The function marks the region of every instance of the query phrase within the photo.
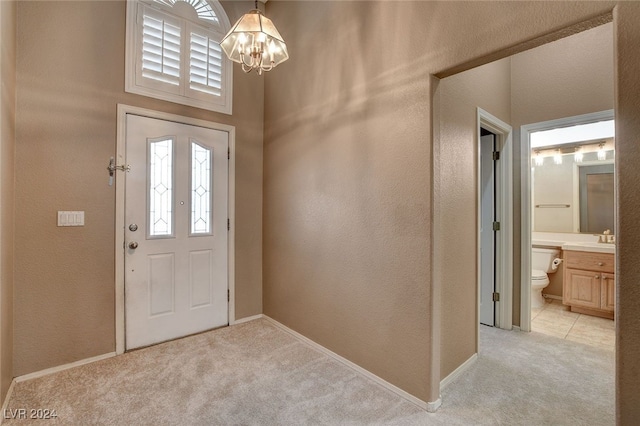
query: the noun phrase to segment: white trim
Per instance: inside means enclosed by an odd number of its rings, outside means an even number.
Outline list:
[[[435,413],[440,407],[442,404],[442,400],[440,396],[437,400],[430,402],[426,402],[426,411],[431,413]]]
[[[263,314],[259,314],[257,315],[251,316],[239,319],[229,323],[231,324],[229,325],[236,325],[264,318],[264,316]]]
[[[474,353],[473,355],[452,372],[440,382],[440,389],[442,390],[452,382],[456,379],[468,369],[476,362],[478,358],[478,354]]]
[[[480,142],[481,126],[497,135],[498,139],[496,143],[500,156],[495,177],[498,189],[496,194],[497,198],[496,216],[501,226],[496,243],[496,290],[500,295],[500,300],[497,304],[496,315],[496,326],[502,329],[511,330],[513,323],[512,313],[513,307],[513,256],[513,168],[512,127],[481,108],[477,108],[477,173],[480,174]],[[480,240],[479,233],[477,239],[477,284],[479,289],[481,284]],[[477,190],[478,194],[476,204],[478,233],[480,232],[480,211],[481,189],[479,184],[480,180],[478,174],[477,179]],[[478,329],[480,326],[480,305],[479,290],[478,294]]]
[[[362,375],[417,406],[422,409],[430,412],[434,412],[440,406],[441,402],[440,398],[432,402],[425,402],[403,390],[365,369],[341,356],[326,348],[275,320],[264,314],[263,318],[308,346],[328,356],[341,363],[347,367]]]
[[[531,151],[530,134],[537,131],[548,130],[555,128],[613,119],[615,118],[614,110],[609,110],[529,124],[521,126],[520,135],[520,144],[522,149],[521,162],[521,310],[520,327],[522,331],[531,331],[531,291],[530,287],[531,267],[531,245],[532,223],[531,199],[532,195],[531,186]]]
[[[116,356],[116,352],[112,352],[89,358],[84,359],[70,363],[38,371],[24,375],[14,378],[14,382],[18,383],[33,379],[42,377],[84,365],[107,359],[111,358]]]
[[[15,377],[11,382],[4,400],[2,406],[2,414],[0,417],[0,425],[2,424],[5,416],[4,415],[7,411],[9,402],[13,392],[15,385],[16,381]]]
[[[430,358],[428,367],[430,372],[424,379],[426,380],[430,397],[438,395],[437,400],[427,407],[427,411],[434,412],[442,402],[440,390],[441,372],[441,340],[442,326],[441,322],[442,298],[442,271],[441,250],[439,250],[438,243],[441,239],[440,231],[442,213],[438,202],[433,202],[437,199],[435,194],[440,194],[441,183],[440,162],[441,144],[441,92],[439,88],[440,80],[432,75],[430,78],[433,89],[432,94],[432,111],[431,120],[432,136],[431,159],[431,171],[432,184],[430,190],[432,224],[430,241],[431,247],[431,266],[430,309],[431,335],[429,341]]]
[[[116,153],[117,165],[123,165],[125,161],[126,137],[126,114],[131,114],[183,124],[196,126],[228,132],[229,138],[229,147],[230,153],[229,168],[228,213],[231,224],[228,236],[228,288],[229,292],[228,313],[228,324],[235,323],[235,172],[235,127],[229,125],[142,108],[121,104],[117,105],[117,134]],[[124,289],[124,253],[125,205],[125,192],[124,181],[118,178],[122,172],[116,172],[115,179],[116,202],[115,253],[115,291],[116,313],[115,319],[116,327],[116,353],[121,354],[125,352],[125,312]]]

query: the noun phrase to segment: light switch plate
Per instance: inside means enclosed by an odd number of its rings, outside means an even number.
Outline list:
[[[68,226],[84,226],[84,211],[58,211],[58,217],[57,226],[61,227]]]

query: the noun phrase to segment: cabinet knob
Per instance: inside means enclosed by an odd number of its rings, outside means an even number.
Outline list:
[[[597,262],[598,267],[599,266],[603,266],[605,264],[602,262]]]
[[[599,279],[599,275],[595,275],[594,277],[595,279]]]

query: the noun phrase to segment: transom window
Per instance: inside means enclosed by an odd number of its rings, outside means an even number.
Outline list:
[[[230,27],[228,19],[218,0],[127,0],[127,50],[125,91],[187,105],[230,114],[232,110],[232,63],[222,53],[219,43]]]

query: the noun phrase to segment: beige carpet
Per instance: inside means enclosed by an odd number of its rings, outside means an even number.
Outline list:
[[[435,414],[427,413],[334,360],[314,350],[264,320],[250,322],[155,346],[16,385],[5,418],[17,409],[56,409],[57,419],[46,421],[4,420],[3,424],[37,424],[182,425],[302,425],[315,424],[346,425],[391,424],[421,425],[440,424],[604,425],[613,423],[613,354],[608,351],[533,333],[528,334],[483,328],[481,335],[481,355],[478,361],[443,392],[443,407]]]

